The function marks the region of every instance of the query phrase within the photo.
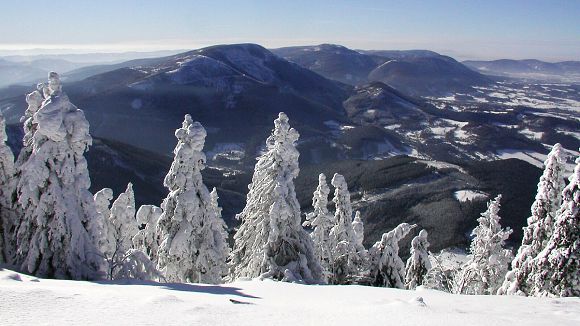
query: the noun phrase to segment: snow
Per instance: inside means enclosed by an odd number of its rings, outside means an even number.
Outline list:
[[[531,154],[535,154],[532,152],[513,149],[505,149],[497,151],[497,156],[501,159],[507,159],[514,158],[522,160],[536,166],[536,167],[543,168],[543,160],[535,157]]]
[[[0,307],[3,325],[190,325],[282,325],[446,325],[450,326],[481,325],[577,325],[580,320],[580,298],[539,298],[512,296],[472,296],[458,295],[420,288],[416,291],[358,286],[336,286],[306,285],[269,281],[245,281],[222,285],[137,283],[129,284],[105,282],[97,283],[90,282],[37,279],[7,270],[0,270]],[[235,300],[243,304],[234,304],[231,300]]]
[[[488,198],[488,194],[486,194],[482,192],[471,190],[461,190],[456,192],[455,191],[454,196],[458,201],[462,202],[478,200],[484,200]]]

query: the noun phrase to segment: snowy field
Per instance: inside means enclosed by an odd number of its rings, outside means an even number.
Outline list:
[[[532,298],[505,296],[471,296],[455,295],[429,290],[407,291],[403,290],[357,286],[311,286],[270,281],[245,281],[220,286],[189,284],[160,284],[156,283],[128,284],[93,283],[89,282],[39,279],[0,269],[0,324],[7,325],[234,325],[439,325],[580,325],[580,298]]]

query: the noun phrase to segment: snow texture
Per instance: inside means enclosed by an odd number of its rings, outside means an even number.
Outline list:
[[[410,256],[407,261],[406,266],[405,285],[407,289],[414,289],[418,286],[423,285],[424,278],[431,268],[431,265],[428,252],[429,244],[427,238],[428,234],[426,230],[421,230],[419,234],[412,239],[411,246]]]
[[[376,286],[390,287],[404,289],[405,265],[399,255],[399,241],[405,237],[410,232],[414,226],[406,223],[402,223],[392,230],[383,234],[381,240],[377,242],[369,249],[369,253],[371,261],[370,275],[372,279],[372,284]]]
[[[273,131],[266,141],[266,151],[258,158],[247,197],[246,205],[241,213],[237,215],[237,219],[241,220],[241,224],[234,238],[235,242],[230,258],[232,278],[270,278],[280,280],[316,283],[323,281],[322,270],[316,256],[312,240],[301,225],[300,205],[297,200],[293,181],[299,174],[298,160],[299,154],[296,148],[296,143],[299,137],[299,133],[288,124],[288,117],[281,112],[275,122]]]
[[[546,246],[549,239],[552,234],[557,211],[561,205],[562,197],[561,195],[565,185],[564,180],[565,165],[566,159],[565,154],[560,144],[555,144],[553,147],[544,164],[545,168],[543,174],[540,178],[536,196],[531,208],[531,215],[528,219],[528,224],[523,230],[524,233],[522,243],[518,250],[517,254],[511,264],[512,269],[506,276],[506,280],[499,290],[498,294],[525,295],[530,295],[531,286],[533,282],[530,278],[531,269],[534,263],[533,261]]]
[[[156,232],[159,243],[157,254],[157,266],[168,282],[188,282],[218,283],[222,276],[220,268],[213,268],[218,259],[225,259],[225,254],[221,253],[217,256],[215,251],[202,253],[201,250],[210,247],[215,243],[221,243],[219,226],[221,218],[217,216],[218,210],[213,202],[209,191],[203,182],[201,172],[205,168],[206,156],[202,151],[207,133],[201,124],[193,121],[190,115],[185,115],[182,127],[176,130],[175,135],[178,141],[174,153],[174,159],[169,171],[164,180],[164,184],[170,192],[161,205],[162,213],[157,222]]]
[[[98,247],[101,234],[99,219],[103,216],[98,214],[92,194],[88,191],[90,183],[86,160],[83,155],[93,141],[89,133],[89,125],[82,111],[72,104],[62,91],[58,74],[50,72],[48,85],[42,89],[45,97],[41,107],[32,115],[31,126],[35,125],[31,140],[32,150],[29,157],[19,165],[19,181],[17,187],[18,209],[22,214],[21,220],[16,232],[17,250],[14,262],[23,270],[36,275],[59,278],[91,279],[100,277],[104,262]],[[38,96],[35,92],[27,98],[34,98]]]
[[[498,195],[495,199],[490,201],[487,209],[478,220],[479,224],[472,232],[473,238],[470,247],[470,251],[469,260],[463,265],[457,282],[458,286],[457,291],[462,294],[472,294],[476,295],[495,294],[501,285],[509,267],[509,262],[513,259],[513,255],[510,250],[504,248],[505,242],[512,232],[510,228],[502,229],[500,222],[500,218],[499,214],[501,195]]]
[[[0,270],[0,308],[3,325],[160,325],[169,326],[192,325],[235,326],[273,325],[284,326],[307,325],[333,326],[352,325],[396,325],[400,326],[429,325],[463,326],[514,325],[542,326],[547,325],[576,326],[580,318],[580,298],[525,298],[514,296],[466,296],[419,288],[415,291],[358,286],[314,286],[266,281],[248,281],[216,286],[200,284],[161,284],[150,282],[77,282],[58,280],[39,279],[7,270]]]

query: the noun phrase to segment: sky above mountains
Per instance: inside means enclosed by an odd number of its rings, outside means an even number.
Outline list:
[[[148,51],[170,49],[192,49],[214,44],[250,42],[272,47],[326,43],[335,43],[358,49],[430,49],[462,59],[533,58],[551,61],[566,60],[580,60],[580,0],[518,0],[458,1],[446,0],[434,1],[309,0],[278,1],[254,0],[201,0],[197,1],[175,0],[156,1],[152,0],[48,1],[11,1],[0,9],[0,55],[11,51],[38,52],[38,48],[64,52]]]

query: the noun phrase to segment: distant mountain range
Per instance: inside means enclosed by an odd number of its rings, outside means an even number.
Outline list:
[[[28,55],[17,55],[13,54],[0,56],[0,88],[8,85],[27,84],[31,84],[43,81],[49,71],[56,71],[62,74],[84,67],[99,65],[109,66],[129,60],[158,57],[174,54],[181,51],[156,51],[154,52],[136,52],[114,53],[95,53],[73,54],[50,54]],[[79,74],[77,80],[84,79],[92,74]],[[93,74],[104,71],[91,69],[88,71],[96,71]]]
[[[568,61],[551,63],[533,59],[525,60],[517,60],[501,59],[503,60],[485,61],[464,61],[463,64],[483,74],[510,77],[522,79],[551,81],[580,82],[580,61]]]
[[[492,81],[483,75],[473,71],[450,57],[444,56],[431,51],[421,50],[399,51],[356,51],[338,45],[328,44],[313,46],[308,46],[273,49],[273,53],[314,71],[328,78],[352,85],[359,85],[375,81],[380,81],[407,94],[415,96],[434,96],[447,94],[451,92],[464,91],[469,87],[488,84]]]
[[[145,149],[164,155],[170,153],[174,145],[173,132],[188,112],[207,127],[209,133],[207,147],[212,157],[226,165],[246,168],[253,166],[255,153],[259,151],[277,113],[283,111],[289,115],[291,122],[301,133],[302,163],[319,163],[344,158],[371,159],[403,154],[412,154],[443,161],[462,161],[468,159],[495,158],[496,152],[505,149],[546,153],[540,139],[531,139],[519,132],[544,132],[545,141],[561,141],[569,148],[577,148],[578,140],[566,130],[580,128],[576,121],[565,121],[557,117],[538,117],[525,108],[511,107],[507,110],[481,103],[478,109],[468,111],[437,107],[416,94],[448,93],[448,89],[461,90],[467,87],[469,75],[482,82],[480,75],[450,58],[428,51],[378,51],[368,54],[333,45],[276,49],[278,55],[254,43],[215,46],[164,57],[139,59],[112,65],[84,67],[65,74],[69,79],[65,88],[74,103],[85,110],[93,135]],[[15,97],[0,100],[0,108],[10,123],[17,123],[26,106],[21,88],[12,88],[4,92]],[[335,71],[334,79],[349,71],[355,76],[384,76],[385,81],[373,81],[354,86],[319,75],[324,71]],[[549,125],[557,127],[544,130],[539,120],[550,121]],[[481,95],[472,87],[463,94]],[[301,64],[284,59],[279,55],[292,57]],[[407,77],[391,78],[391,74],[407,74]],[[556,132],[562,126],[564,134]],[[396,60],[381,56],[390,55]]]

